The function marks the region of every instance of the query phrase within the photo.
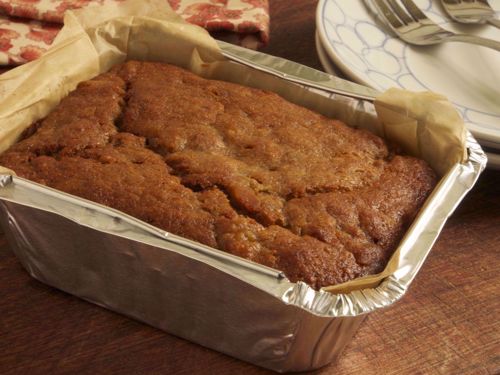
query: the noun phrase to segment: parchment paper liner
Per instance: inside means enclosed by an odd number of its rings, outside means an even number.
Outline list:
[[[80,11],[67,12],[64,27],[54,42],[52,48],[41,58],[0,75],[0,153],[16,142],[23,130],[35,121],[47,115],[57,103],[80,83],[108,70],[112,66],[128,59],[168,62],[185,68],[205,77],[224,80],[273,91],[292,101],[331,117],[335,117],[353,126],[367,129],[402,146],[405,151],[426,160],[441,177],[456,164],[465,160],[466,154],[465,142],[466,132],[461,118],[445,97],[431,93],[416,93],[395,89],[388,90],[377,98],[375,105],[378,116],[364,107],[361,101],[353,105],[352,99],[340,97],[334,101],[297,85],[228,60],[224,58],[215,40],[202,28],[186,23],[172,11],[165,10],[165,2],[161,0],[125,0],[120,7],[90,7]],[[397,270],[400,263],[398,248],[382,273],[361,278],[339,285],[323,288],[327,291],[339,293],[375,286],[383,279]],[[10,170],[0,167],[0,173],[13,174]]]

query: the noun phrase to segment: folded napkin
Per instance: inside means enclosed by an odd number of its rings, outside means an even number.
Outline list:
[[[105,3],[116,3],[117,7],[122,0],[0,0],[0,65],[18,65],[38,58],[50,45],[62,26],[65,10],[80,8],[92,5],[101,5]],[[188,22],[201,26],[214,33],[219,38],[251,48],[257,48],[262,44],[266,44],[269,37],[269,17],[268,0],[165,0],[165,6],[169,6]]]

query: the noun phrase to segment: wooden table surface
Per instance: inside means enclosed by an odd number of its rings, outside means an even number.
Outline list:
[[[500,225],[500,172],[486,171],[476,186],[449,220],[420,273],[403,299],[390,308],[370,314],[337,362],[312,373],[324,375],[373,374],[500,374],[500,279],[499,275]],[[30,278],[14,256],[4,238],[0,236],[0,374],[240,374],[262,374],[270,372],[191,343],[106,310],[44,285]],[[270,44],[263,51],[321,69],[314,44],[316,0],[271,0],[272,31]]]

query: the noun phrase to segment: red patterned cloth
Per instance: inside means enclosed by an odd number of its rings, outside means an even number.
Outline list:
[[[101,5],[108,2],[120,3],[122,0],[0,0],[0,65],[18,65],[37,58],[48,48],[62,26],[65,11],[92,5]],[[261,44],[267,44],[269,36],[269,17],[268,0],[164,0],[169,2],[170,6],[188,22],[201,26],[212,32],[224,31],[229,41],[236,42],[251,48],[256,48]]]

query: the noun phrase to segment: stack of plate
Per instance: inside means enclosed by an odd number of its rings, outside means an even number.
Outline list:
[[[384,90],[390,87],[398,87],[415,91],[429,90],[443,94],[452,101],[461,114],[466,125],[488,154],[488,167],[500,170],[500,52],[473,45],[460,43],[448,43],[432,46],[419,47],[407,45],[387,30],[388,29],[378,18],[369,1],[335,0],[320,0],[318,4],[316,22],[317,29],[316,44],[318,55],[325,70],[334,75],[342,74],[355,81],[380,90]],[[433,20],[451,30],[473,34],[500,40],[500,30],[490,25],[457,25],[449,21],[436,0],[415,0],[418,6]],[[489,1],[495,10],[500,10],[500,0]]]

